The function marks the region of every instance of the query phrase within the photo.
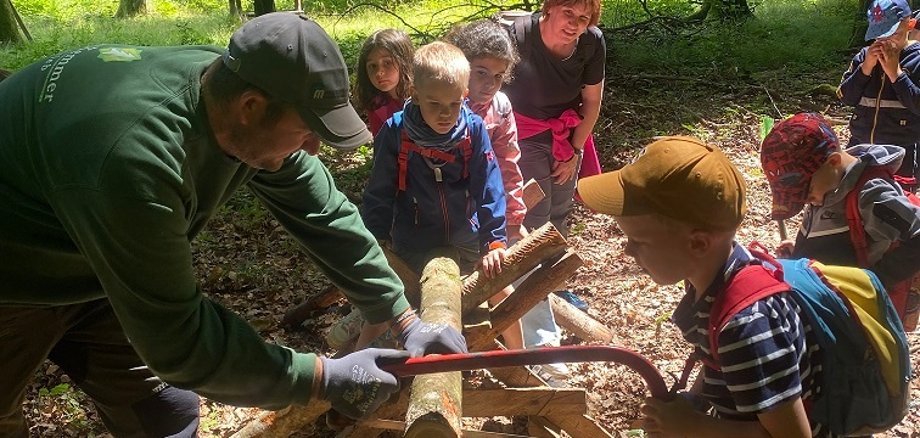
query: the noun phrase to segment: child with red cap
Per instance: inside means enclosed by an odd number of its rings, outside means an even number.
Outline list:
[[[785,221],[805,209],[801,227],[794,241],[785,241],[777,251],[782,256],[794,258],[811,258],[827,264],[865,267],[874,271],[885,286],[903,321],[910,279],[920,271],[920,208],[911,202],[893,178],[905,155],[904,149],[899,146],[863,144],[842,150],[835,134],[821,115],[813,113],[799,113],[777,124],[764,140],[761,150],[761,162],[772,191],[773,201],[772,218]]]

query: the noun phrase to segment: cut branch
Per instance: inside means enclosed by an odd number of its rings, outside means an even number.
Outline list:
[[[542,262],[564,251],[566,244],[564,237],[559,233],[551,223],[547,223],[528,235],[509,249],[504,260],[501,265],[501,272],[492,278],[488,278],[483,274],[482,269],[478,269],[466,278],[463,285],[463,314],[478,306]]]
[[[463,397],[461,372],[447,372],[417,376],[412,383],[409,408],[406,414],[406,428],[405,437],[457,438],[461,436],[462,405]],[[460,305],[461,285],[459,268],[456,262],[448,258],[439,257],[430,261],[424,269],[421,284],[421,318],[423,322],[446,325],[459,331],[461,327]]]
[[[614,336],[613,331],[586,313],[580,310],[563,299],[553,294],[548,296],[554,317],[558,324],[579,338],[586,342],[607,344],[614,340]]]

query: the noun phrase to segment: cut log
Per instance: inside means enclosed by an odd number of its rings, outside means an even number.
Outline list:
[[[406,424],[405,437],[438,438],[457,438],[461,437],[462,403],[463,397],[461,372],[449,372],[416,376],[411,387],[409,407],[406,414]],[[431,260],[424,268],[421,283],[421,318],[423,322],[447,325],[459,331],[461,327],[461,290],[460,271],[456,262],[448,258],[438,257]]]
[[[532,273],[512,294],[492,310],[490,315],[491,327],[490,331],[474,339],[466,339],[473,350],[480,350],[490,348],[496,336],[515,322],[553,291],[559,289],[565,282],[584,262],[576,253],[568,252],[553,265],[545,264]]]
[[[530,179],[523,185],[522,194],[522,200],[526,208],[529,209],[533,207],[545,198],[545,193],[535,179]]]
[[[614,438],[611,434],[587,414],[581,415],[561,414],[549,412],[544,415],[545,420],[567,432],[573,438]],[[498,368],[489,370],[494,377],[509,387],[528,387],[535,386],[533,381],[542,382],[532,371],[523,367],[513,367],[511,368]]]
[[[586,392],[579,388],[563,388],[536,387],[528,388],[469,389],[463,392],[463,414],[468,417],[477,417],[533,415],[543,416],[548,414],[571,415],[581,415],[587,413],[587,399]]]
[[[404,430],[405,426],[405,423],[401,421],[377,419],[362,421],[362,425],[378,429],[400,431]],[[525,435],[509,434],[497,432],[492,432],[472,430],[463,430],[461,435],[465,438],[530,438]]]
[[[534,416],[529,416],[527,425],[528,427],[528,434],[533,437],[538,438],[561,438],[560,430],[559,426],[547,421],[544,417]]]
[[[478,306],[542,262],[561,253],[566,248],[566,242],[564,238],[551,223],[547,223],[528,235],[509,249],[504,260],[501,265],[502,272],[490,279],[485,276],[480,268],[468,276],[463,282],[463,314]]]
[[[302,429],[305,425],[313,422],[331,408],[330,402],[323,400],[312,400],[305,406],[295,405],[279,411],[269,411],[263,412],[230,437],[233,438],[286,438],[290,435]]]
[[[300,304],[286,312],[281,322],[282,325],[289,328],[296,328],[300,326],[313,311],[331,306],[344,296],[336,286],[332,285],[327,288],[319,294],[311,298],[304,301]]]
[[[282,324],[288,327],[299,327],[311,312],[330,306],[344,296],[341,290],[334,285],[329,287],[318,295],[303,302],[287,312],[282,320]],[[414,307],[418,307],[420,289],[419,288],[419,276],[397,255],[387,247],[380,246],[390,266],[404,284],[406,297]]]
[[[561,298],[554,294],[549,294],[548,297],[556,322],[561,326],[572,333],[579,338],[588,343],[593,343],[610,344],[614,339],[614,333],[609,328],[592,317]]]

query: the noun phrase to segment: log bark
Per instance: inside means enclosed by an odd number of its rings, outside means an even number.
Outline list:
[[[330,402],[323,400],[312,400],[305,406],[295,405],[280,411],[267,411],[260,414],[256,419],[249,422],[241,429],[232,435],[231,438],[286,438],[290,435],[302,429],[305,425],[313,422],[331,408]]]
[[[412,384],[409,407],[406,414],[406,425],[405,438],[457,438],[461,436],[462,403],[463,399],[462,376],[460,372],[449,372],[416,376]],[[439,257],[431,260],[424,268],[421,283],[421,318],[423,322],[449,325],[457,330],[461,330],[461,290],[460,271],[456,262],[447,258]]]
[[[532,273],[514,292],[490,312],[491,329],[477,338],[466,340],[473,350],[481,350],[489,347],[497,335],[517,321],[526,313],[553,291],[559,289],[565,282],[584,262],[576,253],[568,252],[553,265],[545,264]]]
[[[547,223],[528,235],[509,249],[501,266],[502,272],[490,279],[479,269],[468,276],[463,282],[463,314],[478,306],[545,260],[564,251],[566,244],[564,237],[555,229],[551,223]]]
[[[612,330],[589,315],[554,294],[549,294],[548,297],[556,322],[562,327],[584,341],[590,343],[598,343],[607,344],[612,342],[615,336]]]

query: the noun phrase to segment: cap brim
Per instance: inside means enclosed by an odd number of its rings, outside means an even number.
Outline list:
[[[336,108],[330,109],[302,108],[300,113],[309,126],[324,142],[338,149],[350,150],[373,141],[373,136],[355,110],[349,103]]]
[[[602,174],[591,176],[578,181],[577,191],[584,204],[591,209],[598,212],[611,215],[619,216],[623,214],[625,197],[625,192],[623,182],[619,171],[613,171]]]
[[[799,195],[792,193],[786,193],[785,196],[778,196],[775,191],[772,197],[772,203],[771,218],[775,220],[783,220],[791,218],[801,212],[805,205],[804,201],[798,200]]]
[[[900,21],[896,21],[891,27],[879,25],[880,26],[874,26],[870,25],[866,31],[865,40],[867,41],[876,39],[889,37],[895,33],[900,25]]]

